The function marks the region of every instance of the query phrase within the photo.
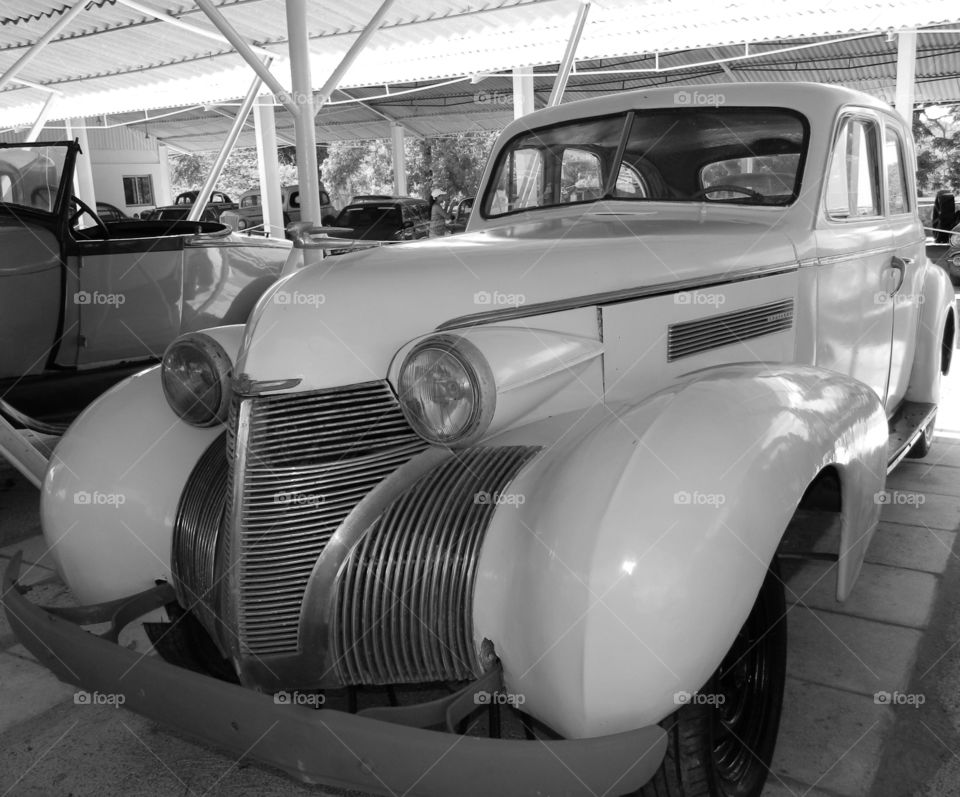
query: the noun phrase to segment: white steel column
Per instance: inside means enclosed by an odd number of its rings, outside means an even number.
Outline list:
[[[44,126],[59,92],[51,92],[41,109],[33,125],[27,134],[25,142],[35,142]]]
[[[254,79],[237,114],[218,155],[198,194],[197,199],[191,208],[186,218],[190,221],[198,221],[210,199],[210,195],[236,142],[259,92],[262,81],[258,75]],[[265,66],[270,67],[268,62]]]
[[[310,221],[316,226],[321,225],[321,211],[319,199],[319,180],[316,147],[316,132],[308,34],[306,20],[306,0],[286,0],[286,10],[292,85],[292,94],[295,99],[294,115],[297,147],[297,161],[302,221]],[[319,258],[320,254],[317,250],[303,249],[305,257],[311,257],[314,251]]]
[[[35,58],[46,45],[70,23],[86,6],[90,0],[80,0],[62,14],[58,20],[12,65],[0,76],[0,91],[4,88],[17,74]]]
[[[274,98],[271,93],[259,97],[254,107],[254,116],[259,175],[259,182],[263,215],[264,231],[271,237],[284,238],[284,231],[282,201],[277,152],[277,142],[274,112]]]
[[[916,51],[917,33],[915,29],[899,31],[897,38],[897,62],[896,85],[896,110],[906,119],[908,124],[912,124],[915,90]]]
[[[67,135],[69,139],[76,138],[79,142],[82,154],[77,157],[74,178],[74,193],[92,209],[96,211],[96,200],[91,161],[91,153],[87,133],[85,119],[67,119]]]
[[[581,5],[577,12],[573,26],[547,105],[551,107],[559,104],[562,99],[574,61],[575,55],[591,3],[582,1]]]
[[[518,67],[513,70],[513,100],[514,118],[516,119],[535,111],[534,96],[534,83],[532,67]]]
[[[405,161],[404,138],[404,128],[402,124],[396,123],[391,124],[392,142],[392,149],[394,173],[394,194],[400,196],[405,196],[407,192],[406,165]]]
[[[155,205],[160,206],[168,205],[172,203],[170,180],[169,147],[164,144],[159,144],[157,149],[159,168],[159,175],[158,184],[154,186],[155,195],[153,199]]]

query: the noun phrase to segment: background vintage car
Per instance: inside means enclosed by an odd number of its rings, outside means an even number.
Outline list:
[[[235,240],[222,225],[209,223],[155,222],[127,219],[106,223],[71,194],[77,144],[0,145],[0,241],[6,254],[0,275],[0,379],[4,401],[37,416],[77,409],[124,373],[159,359],[165,347],[181,333],[220,324],[243,322],[264,290],[278,277],[289,249],[289,244]]]
[[[186,220],[199,194],[198,190],[190,190],[178,194],[172,205],[160,206],[141,215],[144,220]],[[201,220],[208,221],[218,221],[222,212],[237,208],[237,203],[233,202],[227,195],[219,191],[212,191],[210,195],[210,201],[205,205]]]
[[[219,221],[234,230],[244,232],[251,231],[262,232],[263,216],[260,189],[251,189],[241,196],[238,207],[223,211],[219,217]],[[281,187],[281,195],[284,225],[301,220],[299,190],[299,184]],[[321,223],[332,224],[337,212],[331,202],[329,194],[321,183],[320,187]]]
[[[393,197],[388,199],[370,199],[352,203],[341,210],[332,223],[338,230],[337,235],[341,237],[369,241],[388,241],[413,240],[429,236],[430,206],[428,201],[413,197]]]
[[[785,670],[785,605],[777,552],[801,555],[829,531],[838,599],[849,597],[877,524],[887,469],[930,446],[941,377],[949,368],[957,330],[952,290],[942,271],[927,264],[916,206],[910,129],[903,119],[872,97],[835,87],[780,83],[712,85],[710,104],[694,103],[673,88],[602,97],[541,110],[511,123],[494,146],[465,235],[351,253],[290,275],[265,295],[246,324],[186,335],[167,348],[162,367],[135,376],[91,406],[61,442],[42,491],[44,532],[62,575],[81,601],[112,601],[146,589],[153,605],[172,603],[164,653],[172,662],[221,677],[218,682],[154,660],[131,668],[130,655],[30,606],[14,589],[4,598],[21,641],[60,674],[126,696],[126,706],[239,752],[250,750],[299,778],[435,795],[623,793],[732,795],[760,795],[776,741]],[[355,710],[379,693],[441,682],[457,691],[431,703]],[[448,736],[480,717],[492,737],[512,718],[518,732],[499,739]],[[330,699],[323,712],[308,712],[256,692]],[[76,505],[71,495],[122,493],[123,505]],[[331,248],[337,243],[303,234],[295,246]]]
[[[446,223],[447,230],[451,234],[453,234],[465,231],[475,201],[475,197],[467,197],[459,201],[450,209]]]

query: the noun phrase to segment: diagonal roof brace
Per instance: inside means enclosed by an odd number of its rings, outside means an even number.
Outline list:
[[[89,4],[89,0],[81,0],[62,13],[61,17],[5,72],[0,77],[0,91],[26,66],[40,53],[45,46],[79,15],[82,10]]]

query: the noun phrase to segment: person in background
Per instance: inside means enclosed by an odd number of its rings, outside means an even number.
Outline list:
[[[443,188],[437,187],[432,190],[431,194],[430,217],[430,237],[437,237],[445,235],[446,231],[445,221],[446,221],[445,213],[441,198],[445,196],[446,192]]]

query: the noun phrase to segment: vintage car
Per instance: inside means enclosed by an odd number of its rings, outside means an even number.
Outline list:
[[[257,299],[279,275],[290,249],[286,242],[253,241],[234,237],[217,223],[153,222],[128,219],[107,223],[72,193],[74,164],[80,148],[73,142],[46,144],[0,144],[0,243],[5,254],[0,274],[0,382],[3,400],[26,412],[39,393],[58,393],[62,400],[81,394],[55,388],[56,382],[95,382],[89,374],[102,370],[107,384],[114,373],[158,361],[167,345],[184,332],[246,320]]]
[[[474,205],[475,197],[467,197],[459,201],[449,210],[446,222],[446,227],[449,234],[453,234],[464,232]]]
[[[234,230],[249,233],[263,233],[263,212],[261,202],[261,193],[259,189],[250,189],[241,196],[238,207],[224,211],[219,215],[219,221]],[[299,185],[281,186],[282,209],[284,225],[301,220]],[[320,184],[321,223],[332,224],[337,214],[326,189]]]
[[[383,200],[367,199],[352,203],[344,207],[332,222],[332,226],[338,228],[337,235],[341,237],[367,241],[403,241],[423,238],[429,236],[430,206],[428,201],[414,197],[398,197]]]
[[[160,206],[144,213],[141,217],[146,220],[186,220],[199,194],[199,190],[190,190],[178,194],[172,205]],[[219,191],[211,191],[209,202],[204,207],[201,219],[207,221],[218,221],[222,212],[235,209],[239,206],[225,194]]]
[[[836,530],[831,575],[840,601],[850,596],[885,500],[885,475],[904,455],[924,455],[931,443],[941,381],[951,364],[957,327],[950,283],[924,256],[909,125],[882,101],[840,87],[778,83],[644,90],[546,108],[510,123],[495,144],[465,234],[348,254],[300,269],[264,294],[248,323],[183,335],[166,350],[162,366],[136,375],[89,407],[57,447],[42,493],[43,530],[63,578],[86,609],[46,611],[13,588],[19,565],[11,563],[2,592],[11,625],[24,645],[64,680],[125,699],[125,706],[228,750],[267,762],[299,778],[384,793],[432,795],[760,795],[776,743],[785,676],[786,622],[778,558],[808,554],[818,534]],[[169,616],[148,626],[161,656],[144,656],[84,632],[78,625],[116,616],[116,626],[161,605]],[[304,254],[338,246],[316,228],[294,242]]]

